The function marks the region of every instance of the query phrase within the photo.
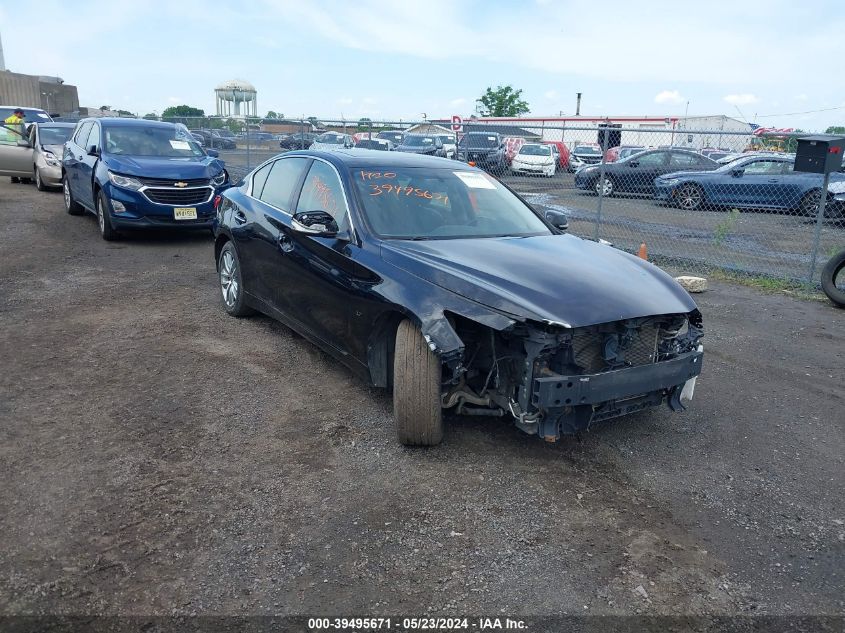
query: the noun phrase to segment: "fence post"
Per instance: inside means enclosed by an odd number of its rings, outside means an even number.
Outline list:
[[[602,217],[602,213],[605,185],[605,176],[606,154],[608,138],[607,127],[601,137],[601,158],[599,174],[598,201],[596,218],[594,228],[594,240],[598,241],[600,234],[600,228]]]
[[[825,173],[824,175],[822,188],[819,205],[817,212],[813,246],[811,258],[811,263],[809,273],[808,283],[812,285],[815,272],[816,265],[820,240],[821,227],[824,219],[829,183],[829,173]]]
[[[249,172],[251,168],[250,143],[251,144],[251,133],[249,122],[249,117],[244,118],[245,123],[246,135],[246,168]]]

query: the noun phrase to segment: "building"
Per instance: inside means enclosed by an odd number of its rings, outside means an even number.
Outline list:
[[[580,144],[599,142],[599,128],[607,126],[620,129],[620,144],[639,145],[646,147],[676,146],[700,149],[707,147],[722,147],[739,151],[747,145],[752,133],[752,128],[748,123],[722,115],[690,117],[666,116],[647,116],[639,117],[625,116],[579,117],[483,117],[464,122],[466,128],[476,129],[481,125],[490,126],[490,131],[499,131],[504,126],[518,126],[544,140],[564,141],[571,149]]]
[[[9,71],[0,71],[0,105],[40,108],[51,114],[60,115],[71,115],[79,110],[79,101],[77,87],[66,83],[60,78],[56,77],[28,75]]]

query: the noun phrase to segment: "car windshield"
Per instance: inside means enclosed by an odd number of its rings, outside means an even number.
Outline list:
[[[398,132],[380,132],[376,137],[395,141],[396,142],[401,142],[403,134]]]
[[[548,156],[552,153],[548,146],[533,144],[526,144],[521,147],[518,154],[522,155],[543,156]]]
[[[105,138],[104,149],[107,153],[121,155],[171,157],[189,157],[205,155],[202,149],[188,132],[176,127],[104,126]]]
[[[224,138],[234,138],[234,134],[229,130],[216,130],[212,133],[215,135]]]
[[[438,135],[438,137],[444,145],[445,144],[455,144],[455,138],[449,135]]]
[[[407,239],[448,239],[453,238],[545,235],[552,233],[544,222],[523,202],[499,182],[480,171],[421,168],[384,169],[368,168],[353,170],[352,176],[361,198],[367,223],[376,234],[384,238]]]
[[[69,139],[74,129],[72,126],[45,126],[41,125],[39,129],[39,137],[41,145],[62,145]]]
[[[600,148],[593,146],[578,146],[575,151],[576,153],[586,155],[600,155]]]
[[[407,146],[414,147],[421,147],[434,145],[435,141],[434,137],[426,136],[413,135],[409,135],[404,138],[403,144]]]
[[[461,147],[468,146],[472,148],[495,148],[501,143],[496,135],[478,134],[467,134],[461,139],[460,143]]]
[[[342,135],[331,133],[325,133],[316,138],[316,143],[329,144],[333,144],[338,145],[343,144],[344,140]]]

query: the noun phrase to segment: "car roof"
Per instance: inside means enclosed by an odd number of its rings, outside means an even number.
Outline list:
[[[48,122],[37,122],[33,124],[39,127],[57,127],[72,128],[76,126],[76,123],[66,122]]]
[[[409,167],[448,168],[462,171],[475,169],[464,163],[450,159],[402,152],[392,152],[381,154],[377,154],[364,150],[349,149],[326,152],[315,150],[300,150],[284,153],[285,157],[301,156],[318,157],[334,164],[338,167],[350,168],[365,167],[377,167],[382,169],[390,167],[397,168]]]
[[[80,123],[87,121],[99,121],[102,126],[109,127],[145,127],[172,128],[176,123],[156,121],[145,119],[140,119],[117,117],[89,117],[80,121]]]

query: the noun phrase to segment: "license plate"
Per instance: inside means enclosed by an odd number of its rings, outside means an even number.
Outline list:
[[[174,220],[192,220],[197,219],[197,213],[196,208],[180,208],[176,207],[178,208],[174,208]]]

